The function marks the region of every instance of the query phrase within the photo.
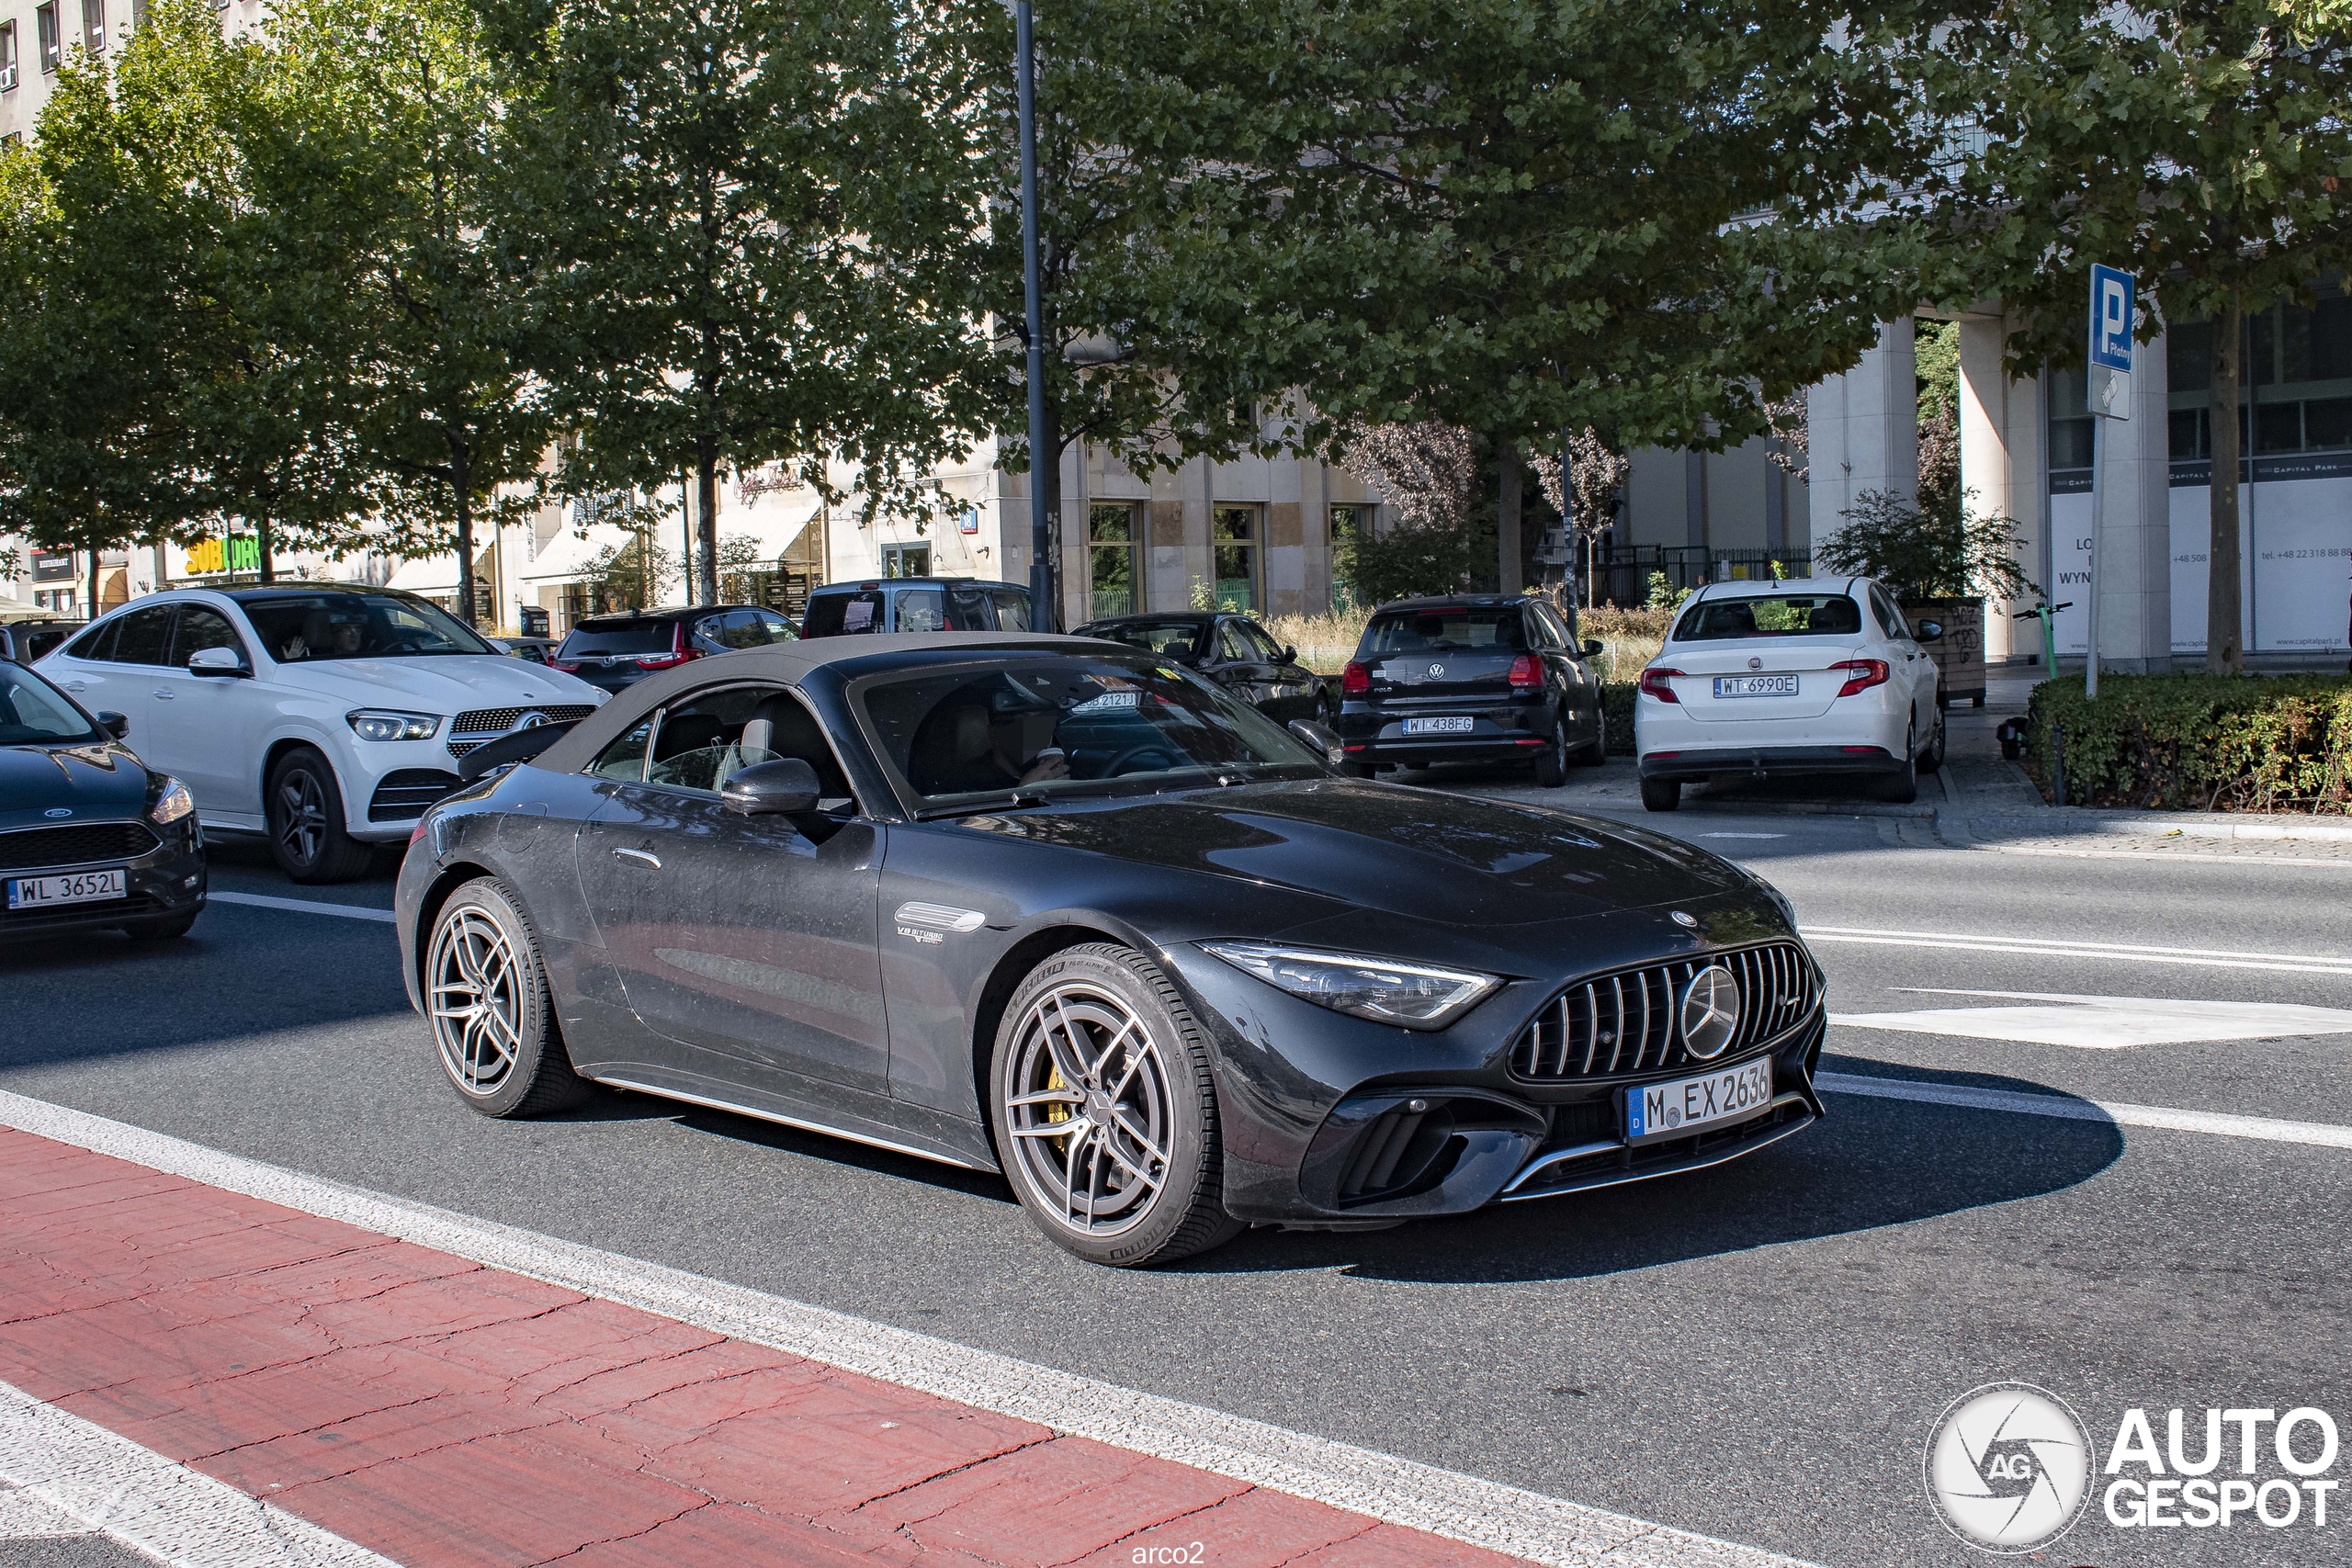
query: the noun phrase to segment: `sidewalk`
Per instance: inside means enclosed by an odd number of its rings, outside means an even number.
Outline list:
[[[175,1562],[379,1568],[514,1568],[562,1559],[582,1568],[758,1563],[960,1568],[1212,1562],[1223,1568],[1505,1568],[1521,1560],[1634,1568],[1802,1568],[1785,1558],[1053,1371],[458,1214],[327,1183],[42,1102],[0,1094],[0,1523],[66,1513]]]

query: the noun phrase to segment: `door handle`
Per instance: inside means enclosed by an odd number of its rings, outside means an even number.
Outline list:
[[[173,692],[167,689],[156,689],[151,694],[156,700],[168,701],[175,700],[175,695]]]
[[[639,861],[656,869],[660,868],[662,863],[656,855],[647,851],[630,848],[616,848],[611,852],[614,856]]]

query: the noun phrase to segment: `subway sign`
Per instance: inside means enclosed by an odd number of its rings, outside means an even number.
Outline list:
[[[259,570],[258,537],[251,536],[232,536],[226,538],[209,538],[190,547],[187,551],[187,570],[194,574]]]

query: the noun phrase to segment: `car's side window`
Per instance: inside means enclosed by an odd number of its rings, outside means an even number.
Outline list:
[[[795,640],[795,633],[791,622],[784,616],[774,612],[764,610],[752,613],[760,629],[760,638],[766,644],[776,644]]]
[[[1893,640],[1907,640],[1909,636],[1907,625],[1883,587],[1873,584],[1869,594],[1874,614],[1884,634]]]
[[[130,612],[123,617],[122,626],[107,656],[113,662],[160,666],[165,664],[172,624],[176,606],[167,605]]]
[[[1283,662],[1282,649],[1262,627],[1251,622],[1242,621],[1230,624],[1239,629],[1245,640],[1252,649],[1251,657],[1258,661],[1277,664]]]
[[[799,699],[786,688],[771,685],[745,685],[703,694],[662,710],[653,736],[646,784],[715,795],[736,771],[758,763],[793,756],[808,761],[819,775],[820,798],[846,798],[851,791],[816,721]]]
[[[1239,622],[1227,620],[1218,624],[1217,656],[1221,660],[1230,662],[1254,662],[1259,659]]]
[[[947,629],[948,626],[944,594],[937,589],[906,589],[897,592],[895,605],[896,631],[923,633]]]
[[[1017,591],[1006,590],[992,590],[989,594],[994,604],[999,629],[1009,632],[1031,630],[1028,596]]]
[[[119,619],[104,623],[79,637],[66,649],[68,657],[93,661],[105,661],[120,626]]]
[[[629,728],[607,744],[590,765],[589,772],[599,776],[628,782],[641,781],[645,773],[648,745],[653,728],[653,720],[649,717]]]
[[[247,659],[246,651],[230,621],[217,611],[197,604],[183,604],[174,634],[168,663],[184,669],[194,653],[207,649],[224,648],[235,652],[242,661]]]

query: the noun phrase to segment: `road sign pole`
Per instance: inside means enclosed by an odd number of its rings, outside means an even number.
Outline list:
[[[2099,472],[2109,444],[2102,430],[2108,420],[2127,421],[2131,413],[2135,316],[2133,276],[2119,269],[2095,265],[2090,276],[2090,329],[2086,379],[2087,411],[2092,417],[2090,569],[2088,574],[2086,699],[2098,696],[2100,654],[2100,615],[2105,549],[2102,535],[2104,489]]]
[[[2098,697],[2099,667],[2099,628],[2101,559],[2103,542],[2101,536],[2103,486],[2100,482],[2100,462],[2108,444],[2100,433],[2105,420],[2096,417],[2092,420],[2090,569],[2087,574],[2087,637],[2086,680],[2086,700],[2094,700]]]

